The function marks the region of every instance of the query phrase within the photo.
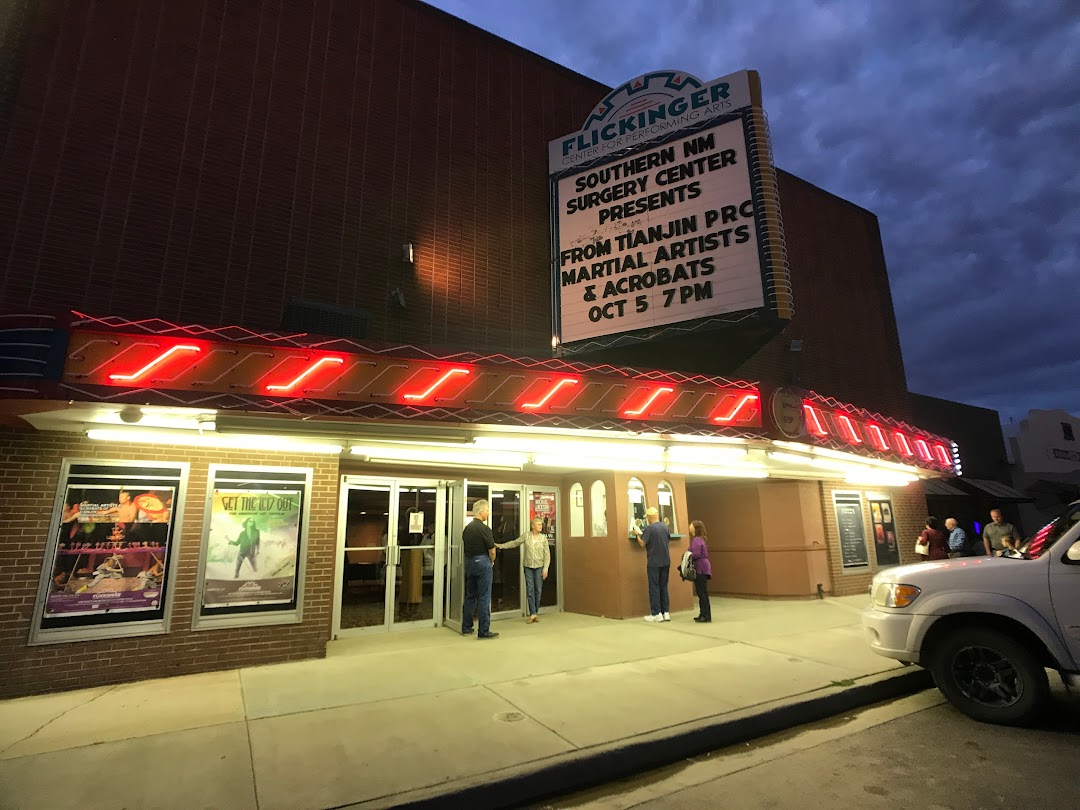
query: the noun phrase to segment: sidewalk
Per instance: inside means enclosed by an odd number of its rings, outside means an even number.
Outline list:
[[[265,810],[446,802],[489,807],[513,798],[535,798],[554,784],[570,789],[589,775],[612,778],[707,747],[756,736],[926,686],[925,674],[871,653],[863,640],[858,615],[866,596],[807,601],[767,601],[713,598],[713,624],[696,624],[688,611],[661,625],[566,614],[544,615],[536,626],[516,620],[494,623],[501,638],[483,642],[434,628],[330,643],[326,659],[150,681],[0,702],[0,808],[261,808]]]

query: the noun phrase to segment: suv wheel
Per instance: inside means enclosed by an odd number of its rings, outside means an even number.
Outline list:
[[[951,703],[967,715],[979,721],[1007,725],[1023,724],[1032,720],[1045,708],[1049,699],[1049,687],[1046,672],[1036,656],[1026,646],[1007,635],[991,628],[975,627],[960,627],[949,632],[935,647],[930,667],[935,683]]]

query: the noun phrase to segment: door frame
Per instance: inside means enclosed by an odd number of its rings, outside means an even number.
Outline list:
[[[454,565],[454,552],[460,557],[460,537],[466,520],[468,492],[469,486],[482,486],[487,488],[487,499],[491,504],[491,493],[493,489],[504,491],[519,490],[519,521],[518,536],[529,529],[528,496],[530,490],[554,492],[557,505],[561,503],[561,488],[556,485],[528,483],[520,484],[500,483],[496,480],[482,480],[462,479],[442,483],[461,488],[461,505],[460,514],[453,514],[454,498],[448,496],[447,509],[451,519],[447,527],[448,533],[446,545],[448,559],[446,568],[447,580],[445,592],[448,600],[462,594],[464,589],[464,573],[461,564]],[[540,608],[540,613],[547,614],[562,612],[564,603],[564,572],[561,566],[563,531],[559,529],[568,516],[560,516],[556,511],[556,541],[554,553],[558,566],[558,575],[555,584],[556,604]],[[524,617],[527,607],[523,567],[518,566],[520,603],[518,607],[491,613],[492,621]],[[460,632],[460,620],[451,619],[451,606],[447,601],[443,625]],[[460,519],[460,525],[454,526],[454,518]],[[451,584],[453,577],[461,578]]]
[[[447,481],[434,478],[387,476],[370,476],[346,474],[340,477],[337,535],[335,547],[335,565],[331,638],[336,639],[396,632],[405,632],[441,626],[444,620],[443,611],[445,600],[447,544],[446,518]],[[363,486],[386,487],[389,492],[383,616],[383,623],[359,628],[341,628],[341,592],[343,587],[348,509],[348,494],[351,488]],[[397,522],[401,489],[419,486],[436,489],[436,513],[435,517],[432,619],[398,622],[394,620],[401,547],[398,542]]]

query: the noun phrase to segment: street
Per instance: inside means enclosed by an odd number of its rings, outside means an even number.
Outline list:
[[[1009,728],[975,723],[948,704],[936,689],[707,755],[588,791],[536,805],[543,808],[561,808],[617,810],[624,808],[836,808],[891,808],[909,806],[935,808],[1021,807],[1064,808],[1080,805],[1080,789],[1075,774],[1080,753],[1080,696],[1067,692],[1053,673],[1054,706],[1037,728]]]

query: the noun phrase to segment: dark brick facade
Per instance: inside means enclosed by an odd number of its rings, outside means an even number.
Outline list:
[[[539,355],[549,351],[551,332],[546,142],[578,127],[605,87],[413,0],[207,2],[52,0],[41,5],[6,152],[0,162],[0,300],[9,308],[33,311],[74,308],[96,313],[278,330],[288,301],[295,297],[371,311],[371,338]],[[717,337],[703,340],[698,360],[704,372],[792,382],[889,415],[908,418],[903,367],[876,218],[870,213],[781,171],[780,186],[797,315],[787,330],[739,368],[708,367]],[[401,245],[416,245],[415,268],[403,266]],[[389,303],[394,288],[403,290],[407,309]],[[788,351],[792,338],[804,341],[801,354]]]
[[[551,341],[547,141],[577,129],[608,88],[414,0],[205,0],[36,0],[24,3],[26,52],[0,155],[0,307],[7,311],[44,313],[71,310],[277,331],[293,298],[369,311],[371,340],[544,356]],[[317,467],[303,625],[192,633],[190,628],[208,452],[125,447],[131,458],[167,456],[193,462],[167,655],[144,638],[25,647],[57,477],[63,456],[117,456],[117,450],[68,435],[0,431],[0,520],[8,531],[0,540],[0,697],[129,680],[134,669],[149,677],[323,655],[330,628],[338,460],[213,453],[214,460]],[[778,177],[797,314],[787,329],[738,368],[710,367],[712,335],[693,350],[701,371],[748,379],[793,383],[890,416],[910,418],[902,360],[877,221],[873,214],[782,171]],[[896,496],[895,507],[913,546],[921,496]],[[844,578],[834,569],[834,593],[865,590],[867,574]],[[413,268],[401,260],[405,241],[417,248]],[[835,535],[830,503],[824,501],[827,531]],[[407,308],[390,301],[399,287]]]

